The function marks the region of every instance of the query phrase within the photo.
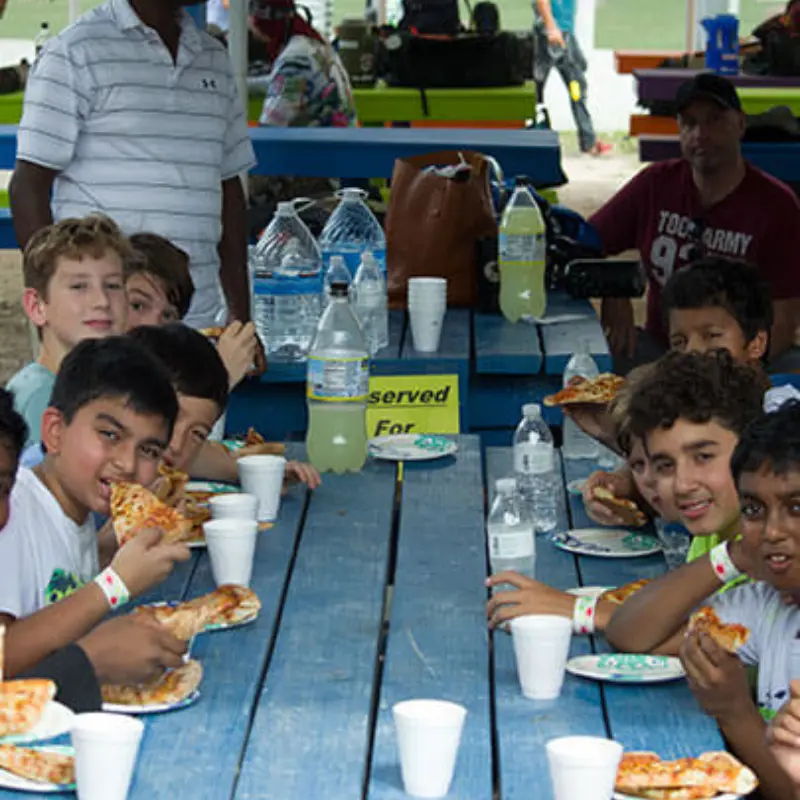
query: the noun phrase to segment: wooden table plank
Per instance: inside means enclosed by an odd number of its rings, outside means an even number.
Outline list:
[[[455,459],[404,467],[401,513],[389,632],[375,738],[369,798],[374,800],[405,797],[402,787],[391,708],[394,703],[411,698],[447,699],[465,705],[468,712],[450,798],[492,799],[491,731],[489,665],[487,650],[488,635],[484,615],[486,564],[481,453],[478,437],[460,437],[460,449]],[[442,499],[446,497],[446,513],[442,515]]]
[[[439,348],[435,353],[419,353],[413,347],[413,337],[409,326],[403,344],[401,357],[403,361],[414,362],[414,372],[420,374],[442,374],[455,371],[466,374],[469,368],[471,333],[471,313],[468,309],[448,308],[444,319]]]
[[[603,715],[600,685],[568,676],[567,674],[560,698],[552,702],[528,700],[522,695],[518,681],[511,637],[503,633],[496,633],[494,639],[496,725],[498,741],[501,795],[505,800],[553,800],[544,744],[552,738],[568,735],[607,736]],[[575,557],[554,547],[547,536],[537,536],[536,578],[558,588],[567,589],[579,585]],[[487,468],[487,488],[497,479],[513,473],[511,448],[490,448],[486,450]],[[590,654],[591,641],[585,637],[573,637],[570,656]],[[567,528],[566,505],[561,502],[559,528]]]
[[[549,375],[557,375],[563,373],[569,359],[583,339],[588,340],[591,353],[601,371],[611,370],[612,361],[607,342],[598,317],[588,300],[577,300],[562,293],[553,292],[548,295],[547,317],[554,317],[564,314],[584,314],[586,318],[565,322],[539,325],[544,353],[544,372]]]
[[[253,724],[235,796],[238,800],[333,797],[360,798],[370,730],[368,726],[387,572],[396,469],[393,464],[368,462],[359,476],[327,475],[311,500],[284,609],[277,642]]]
[[[512,324],[501,315],[475,313],[473,330],[475,358],[475,366],[477,374],[534,375],[541,371],[543,360],[537,326],[524,323]]]
[[[715,722],[702,712],[685,681],[648,685],[631,685],[605,684],[604,692],[611,735],[629,750],[652,750],[667,758],[695,755],[703,751],[725,749]],[[618,585],[641,578],[655,578],[664,573],[666,568],[662,555],[631,559],[611,559],[579,557],[579,566],[583,585]],[[593,471],[594,465],[588,461],[564,460],[567,480],[585,477]],[[596,526],[587,517],[580,497],[572,495],[570,501],[574,526]],[[596,637],[598,652],[608,652],[612,650],[602,637]]]

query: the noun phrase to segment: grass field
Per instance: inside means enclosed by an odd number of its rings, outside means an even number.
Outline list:
[[[681,49],[684,41],[685,13],[683,0],[597,0],[596,47],[610,49]],[[9,0],[5,16],[0,22],[0,38],[34,38],[42,21],[47,21],[54,31],[60,30],[68,21],[67,0]],[[741,30],[748,33],[756,24],[785,6],[785,2],[769,0],[741,0]],[[532,24],[531,0],[496,0],[500,8],[504,28],[525,29]],[[359,15],[364,6],[364,0],[335,0],[335,19]],[[81,0],[82,11],[98,5],[98,0]]]

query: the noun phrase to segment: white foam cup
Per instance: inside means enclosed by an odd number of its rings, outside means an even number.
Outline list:
[[[559,696],[562,688],[572,633],[572,622],[569,618],[553,615],[525,615],[514,619],[510,622],[519,679],[523,694],[528,698],[542,700],[552,700]]]
[[[438,310],[431,310],[415,308],[408,309],[414,348],[418,352],[436,352],[439,347],[445,313],[444,307]]]
[[[546,749],[553,788],[554,800],[608,800],[613,796],[618,768],[623,751],[622,744],[605,738],[586,736],[572,736],[553,739],[546,743]]]
[[[270,455],[252,455],[240,457],[237,461],[238,472],[243,492],[258,497],[259,506],[257,517],[258,521],[273,521],[277,517],[280,505],[286,462],[284,456]]]
[[[258,498],[253,495],[242,493],[229,493],[216,495],[210,498],[209,503],[212,519],[252,519],[256,521],[259,504]]]
[[[401,774],[406,793],[412,797],[425,798],[442,798],[448,793],[452,779],[462,732],[467,712],[463,706],[448,701],[421,699],[414,699],[395,704],[392,709],[397,734]]]
[[[75,754],[75,762],[77,793],[79,800],[123,800],[127,797],[144,728],[143,722],[133,717],[108,713],[87,713],[77,715],[72,723],[71,736]]]
[[[203,525],[214,580],[217,586],[232,584],[248,587],[252,576],[254,555],[258,531],[258,523],[252,519],[216,519]]]

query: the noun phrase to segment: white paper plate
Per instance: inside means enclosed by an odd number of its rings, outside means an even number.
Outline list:
[[[4,770],[0,769],[0,788],[33,793],[56,793],[76,790],[75,784],[53,784],[34,781],[23,778]],[[71,746],[55,745],[33,748],[41,751],[59,753],[70,756],[74,756],[74,751]]]
[[[455,454],[459,448],[456,442],[446,437],[433,435],[402,434],[375,438],[369,440],[369,455],[377,459],[393,461],[423,461],[437,459]]]
[[[567,593],[577,596],[593,597],[599,597],[599,596],[613,587],[603,586],[588,586],[584,587],[576,587],[567,590]]]
[[[582,496],[584,488],[586,483],[586,479],[574,479],[567,483],[567,491],[571,494],[577,496]]]
[[[607,682],[636,684],[655,683],[677,680],[685,677],[685,672],[679,659],[674,657],[620,653],[601,654],[580,656],[570,659],[566,666],[567,671],[576,676]]]
[[[186,491],[191,492],[207,492],[215,494],[230,493],[236,493],[242,490],[235,484],[222,482],[204,481],[189,481],[186,486]]]
[[[573,554],[611,558],[627,558],[648,556],[660,552],[662,548],[656,537],[621,528],[589,528],[569,531],[554,535],[552,540],[556,546]]]
[[[132,705],[108,703],[103,703],[102,707],[103,711],[129,715],[147,715],[164,713],[190,706],[200,698],[200,691],[196,690],[183,700],[169,704],[165,703],[161,704],[145,705]]]
[[[51,701],[46,707],[38,723],[27,733],[0,738],[0,744],[24,744],[56,738],[70,731],[75,715],[73,711],[66,706],[56,701]]]

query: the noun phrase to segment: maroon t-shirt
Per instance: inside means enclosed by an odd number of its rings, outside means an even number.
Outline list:
[[[598,231],[606,256],[612,256],[631,249],[638,249],[649,279],[649,292],[646,329],[660,341],[666,341],[661,308],[661,289],[671,274],[702,255],[718,255],[748,262],[756,267],[768,282],[773,299],[800,298],[800,201],[787,185],[748,164],[744,179],[733,192],[711,208],[703,209],[688,163],[683,158],[653,164],[640,172],[588,220]]]

